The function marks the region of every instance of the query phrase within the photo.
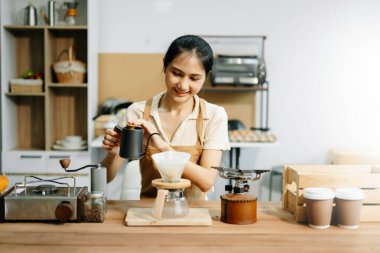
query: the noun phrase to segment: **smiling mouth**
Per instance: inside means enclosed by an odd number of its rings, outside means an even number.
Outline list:
[[[175,93],[179,96],[184,96],[188,94],[190,92],[186,91],[188,92],[183,92],[179,91],[176,89],[174,89]]]

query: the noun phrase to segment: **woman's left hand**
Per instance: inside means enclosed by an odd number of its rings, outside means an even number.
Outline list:
[[[149,136],[154,133],[158,133],[158,132],[155,126],[151,123],[143,119],[138,119],[134,120],[128,121],[128,124],[132,124],[134,125],[141,126],[144,130],[144,136],[143,140],[144,144],[146,144]],[[158,135],[153,135],[149,144],[154,147],[162,151],[170,150],[170,146]]]
[[[132,120],[128,121],[128,124],[139,126],[143,127],[144,131],[144,138],[145,136],[147,137],[151,134],[157,132],[157,130],[153,124],[149,122],[144,119],[135,119],[137,120]]]

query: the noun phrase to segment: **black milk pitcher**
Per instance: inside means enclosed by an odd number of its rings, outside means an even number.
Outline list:
[[[123,127],[116,125],[114,129],[117,133],[121,134],[120,147],[119,155],[122,157],[126,159],[134,160],[141,159],[145,152],[143,154],[143,139],[144,131],[142,127],[138,126],[134,126],[128,125],[125,127]]]

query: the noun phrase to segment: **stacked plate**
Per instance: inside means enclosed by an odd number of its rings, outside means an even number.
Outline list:
[[[83,141],[81,136],[67,136],[62,140],[57,140],[55,144],[53,145],[53,149],[58,150],[72,151],[79,150],[83,150],[87,149],[87,143],[84,139]]]

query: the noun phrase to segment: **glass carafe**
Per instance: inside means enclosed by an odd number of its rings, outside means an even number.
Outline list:
[[[154,203],[152,210],[152,212],[161,212],[161,218],[177,218],[184,217],[189,214],[189,210],[188,205],[185,197],[183,189],[173,189],[169,190],[159,190],[159,193],[163,194],[162,198],[158,197]]]

